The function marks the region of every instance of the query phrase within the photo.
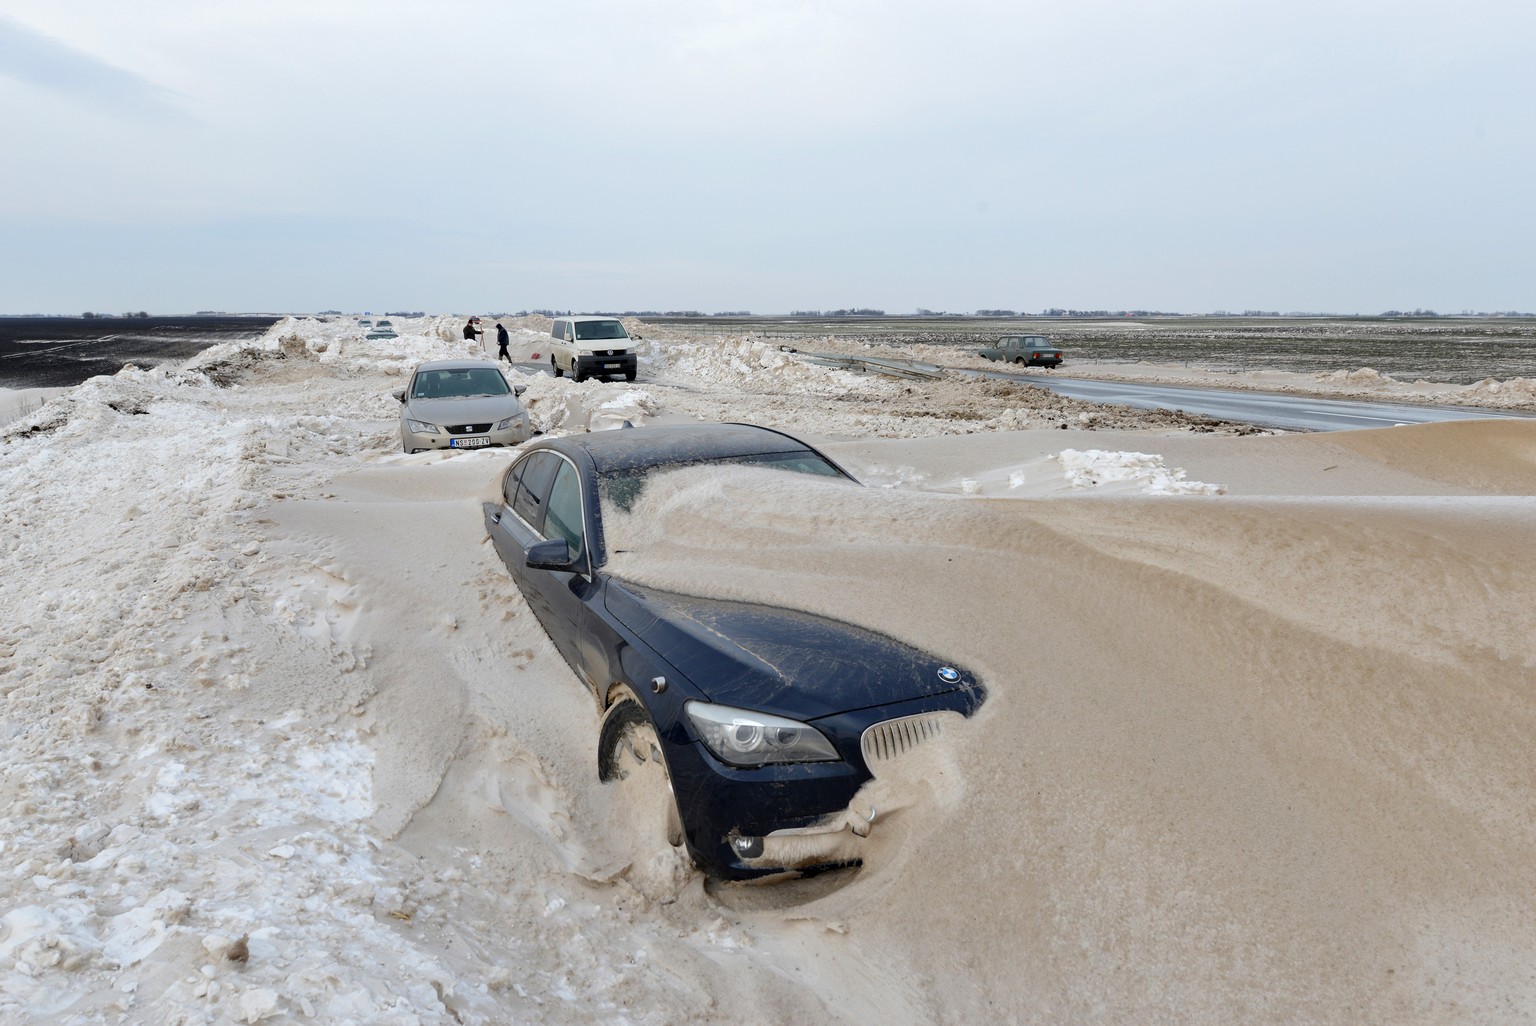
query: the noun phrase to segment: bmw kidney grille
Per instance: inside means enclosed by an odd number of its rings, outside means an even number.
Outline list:
[[[868,727],[861,736],[861,750],[866,763],[873,774],[879,764],[888,763],[905,755],[920,745],[941,735],[947,725],[964,719],[959,712],[943,711],[921,714],[881,722]]]

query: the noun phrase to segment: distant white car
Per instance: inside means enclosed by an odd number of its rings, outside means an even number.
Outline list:
[[[568,371],[577,382],[591,376],[606,378],[621,373],[626,381],[634,381],[637,373],[637,356],[632,350],[633,343],[621,321],[613,317],[590,315],[556,317],[552,323],[550,349],[551,372],[557,377]]]
[[[398,337],[390,321],[386,319],[381,319],[369,330],[365,336],[366,339],[385,339]]]
[[[400,435],[402,448],[407,453],[443,448],[460,449],[515,446],[533,436],[528,415],[519,398],[527,386],[509,384],[500,367],[494,361],[463,359],[424,362],[415,369],[406,388],[393,393],[401,403]]]

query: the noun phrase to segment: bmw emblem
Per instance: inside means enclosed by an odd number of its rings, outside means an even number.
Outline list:
[[[938,669],[938,676],[944,683],[953,684],[959,682],[961,676],[958,670],[953,667],[945,666]]]

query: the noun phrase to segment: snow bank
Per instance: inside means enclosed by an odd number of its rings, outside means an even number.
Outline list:
[[[642,374],[666,383],[719,391],[726,390],[746,396],[792,394],[817,401],[855,394],[869,400],[877,397],[892,398],[902,393],[901,384],[894,379],[863,375],[806,362],[797,356],[759,338],[726,335],[705,339],[681,337],[657,337],[653,330],[638,348]]]
[[[1064,449],[1054,457],[1073,488],[1085,490],[1118,490],[1115,485],[1146,494],[1221,494],[1224,490],[1218,485],[1187,481],[1184,470],[1166,467],[1161,456],[1146,453]]]

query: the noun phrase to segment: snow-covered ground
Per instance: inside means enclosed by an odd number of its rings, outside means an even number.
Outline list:
[[[683,864],[641,849],[594,770],[597,714],[484,540],[479,509],[513,453],[400,454],[393,392],[416,361],[471,352],[453,319],[397,320],[400,339],[368,342],[351,322],[284,321],[258,343],[213,348],[184,366],[97,377],[0,429],[0,1023],[141,1023],[1234,1022],[1521,1022],[1536,1019],[1536,824],[1531,815],[1536,714],[1536,424],[1505,420],[1311,436],[1242,433],[1176,414],[1101,409],[1008,382],[913,382],[811,366],[761,339],[669,337],[648,327],[636,384],[527,377],[526,403],[541,430],[562,433],[695,418],[763,422],[820,442],[871,488],[826,494],[702,474],[657,499],[627,573],[675,588],[778,599],[873,626],[978,668],[993,695],[975,724],[919,781],[929,793],[875,834],[864,868],[770,887],[709,886]],[[519,359],[543,355],[544,321],[509,321]],[[1516,397],[1526,385],[1506,382],[1479,395]],[[1317,391],[1378,386],[1314,380]],[[1431,385],[1395,389],[1447,402]]]

